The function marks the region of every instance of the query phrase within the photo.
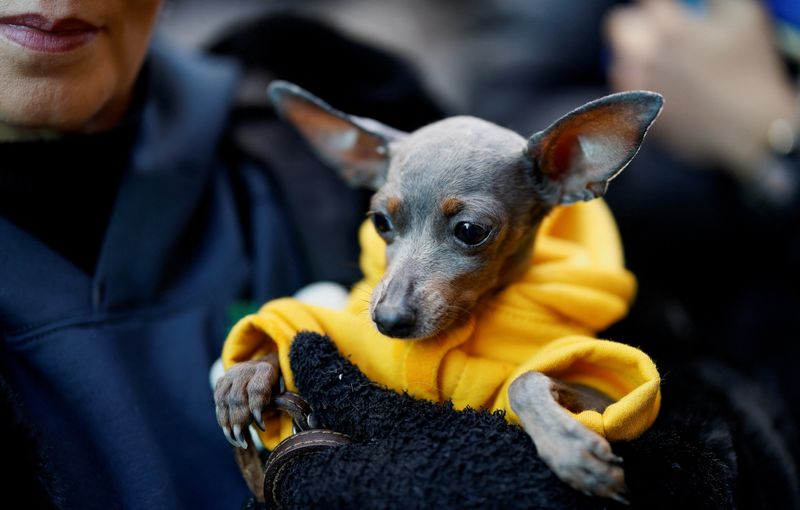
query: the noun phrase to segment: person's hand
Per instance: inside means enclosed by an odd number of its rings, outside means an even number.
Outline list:
[[[610,85],[617,90],[644,89],[660,92],[666,97],[664,111],[653,131],[662,143],[678,156],[700,165],[719,166],[745,181],[767,150],[767,132],[776,119],[794,120],[794,91],[772,42],[772,25],[762,7],[752,0],[708,0],[704,12],[694,12],[674,0],[649,0],[611,10],[604,23],[612,54],[609,76]]]

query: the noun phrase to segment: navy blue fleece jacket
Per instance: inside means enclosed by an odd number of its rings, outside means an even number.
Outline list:
[[[6,377],[47,458],[66,508],[235,508],[248,493],[215,419],[207,372],[220,351],[231,305],[245,293],[258,302],[292,292],[301,282],[280,208],[266,172],[253,164],[222,157],[221,148],[239,76],[235,67],[222,61],[181,55],[156,45],[146,62],[147,82],[131,157],[125,168],[93,273],[85,271],[11,220],[0,215],[0,356]],[[82,161],[64,161],[64,171],[77,170]]]

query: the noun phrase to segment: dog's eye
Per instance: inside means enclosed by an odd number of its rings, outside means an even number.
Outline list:
[[[459,222],[455,228],[454,235],[462,242],[470,246],[475,246],[481,244],[488,236],[490,231],[482,226],[468,222]]]
[[[375,228],[380,234],[385,234],[393,229],[392,223],[387,216],[378,212],[374,212],[371,216],[372,221]]]

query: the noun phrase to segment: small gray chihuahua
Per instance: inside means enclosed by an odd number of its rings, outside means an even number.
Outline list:
[[[380,333],[400,339],[425,339],[440,333],[526,270],[539,224],[554,206],[603,196],[611,179],[621,172],[637,152],[649,127],[662,109],[662,96],[644,91],[617,93],[583,105],[527,139],[490,122],[467,116],[447,118],[406,134],[375,121],[342,113],[292,83],[273,82],[268,91],[277,111],[297,127],[320,157],[339,171],[348,184],[373,188],[370,216],[378,233],[386,242],[387,269],[371,296],[370,313]],[[612,399],[588,387],[556,380],[537,372],[528,372],[514,381],[508,390],[511,405],[535,444],[539,455],[561,479],[582,492],[625,502],[624,472],[607,441],[571,417],[564,408],[578,412],[589,408],[602,412]],[[279,368],[275,357],[234,365],[219,382],[215,393],[218,421],[233,445],[245,446],[241,432],[254,420],[261,424],[261,409],[270,401],[270,389],[278,380]]]

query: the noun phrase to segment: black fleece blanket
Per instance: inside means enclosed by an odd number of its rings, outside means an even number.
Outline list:
[[[283,508],[540,508],[544,509],[624,507],[612,501],[585,496],[559,481],[536,455],[535,447],[522,429],[508,424],[499,413],[469,410],[458,412],[450,406],[421,401],[377,387],[341,355],[327,338],[313,333],[300,333],[293,344],[291,361],[297,385],[326,427],[350,435],[355,443],[315,453],[290,465],[278,488]],[[776,414],[762,405],[756,388],[722,366],[707,364],[666,373],[661,414],[655,425],[636,441],[613,444],[615,452],[624,458],[630,505],[635,508],[798,508],[796,480],[793,465],[775,425]]]

